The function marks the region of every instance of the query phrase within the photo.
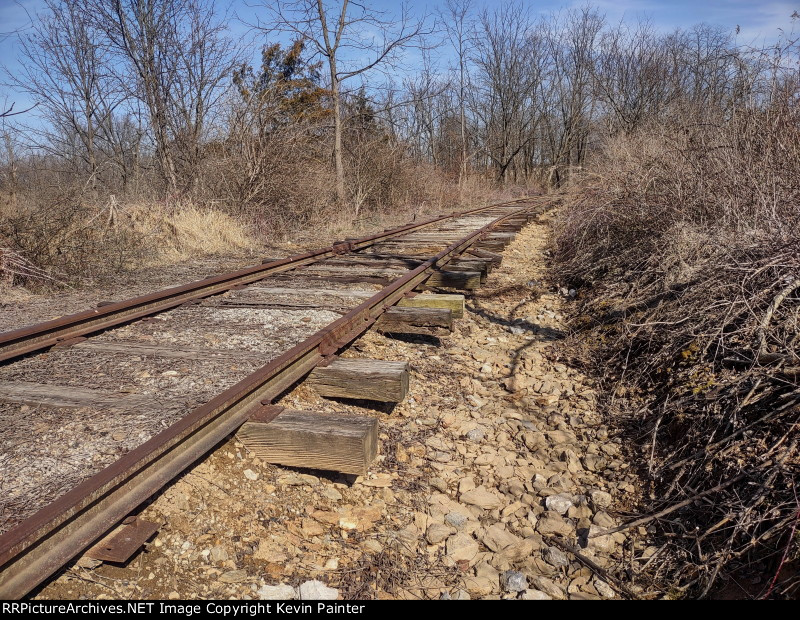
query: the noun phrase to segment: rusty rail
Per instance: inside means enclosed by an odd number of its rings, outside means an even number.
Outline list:
[[[392,229],[371,236],[335,243],[329,247],[246,268],[127,300],[103,305],[99,307],[38,324],[0,333],[0,362],[54,346],[64,341],[100,331],[140,318],[174,308],[182,304],[225,292],[236,286],[250,284],[275,274],[284,272],[328,258],[368,247],[378,242],[397,237],[444,220],[470,215],[520,201],[512,201],[446,215]]]
[[[56,500],[0,537],[0,599],[20,599],[112,529],[119,522],[248,419],[252,409],[270,402],[309,372],[327,356],[347,345],[367,330],[381,314],[430,276],[432,271],[464,251],[499,224],[529,210],[524,207],[499,218],[465,237],[403,276],[351,311],[208,402]]]

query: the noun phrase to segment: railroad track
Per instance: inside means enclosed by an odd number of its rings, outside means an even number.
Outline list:
[[[125,301],[105,304],[83,313],[0,334],[0,423],[4,426],[0,470],[0,598],[20,598],[105,536],[168,482],[249,420],[267,423],[281,412],[270,405],[278,396],[317,367],[329,365],[339,351],[376,324],[385,331],[404,331],[403,323],[424,331],[432,313],[440,320],[442,313],[427,312],[410,298],[418,288],[477,289],[499,251],[542,205],[534,198],[448,215],[360,239],[348,239],[333,246]]]

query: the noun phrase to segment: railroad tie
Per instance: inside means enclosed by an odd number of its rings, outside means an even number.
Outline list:
[[[422,294],[404,298],[398,304],[399,307],[423,308],[434,308],[450,310],[453,319],[463,318],[465,309],[465,299],[463,295],[457,294]]]
[[[475,247],[472,247],[466,252],[470,255],[481,258],[489,259],[495,267],[500,265],[502,262],[502,255],[487,250],[483,250]]]
[[[409,386],[408,363],[367,359],[344,359],[338,358],[325,367],[317,367],[309,374],[306,383],[314,388],[322,397],[357,399],[394,403],[401,402],[407,394]]]
[[[448,269],[444,269],[435,272],[418,288],[422,290],[429,288],[449,288],[459,290],[474,290],[480,288],[482,277],[481,273],[476,271],[452,271]]]
[[[237,433],[237,438],[252,454],[265,462],[285,466],[342,472],[346,474],[365,475],[377,454],[378,438],[378,419],[367,416],[336,415],[285,409],[270,421],[264,423],[254,418],[243,424]]]
[[[446,269],[449,271],[476,272],[480,274],[481,284],[485,283],[488,276],[490,261],[483,259],[467,260],[469,259],[458,259],[447,264]]]
[[[386,310],[378,319],[375,324],[375,329],[381,333],[408,334],[417,334],[435,336],[445,335],[451,332],[453,327],[453,313],[450,308],[436,307],[407,307],[393,307]]]

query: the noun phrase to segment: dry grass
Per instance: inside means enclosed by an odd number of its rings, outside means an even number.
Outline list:
[[[800,414],[800,134],[800,110],[789,105],[714,119],[708,111],[609,142],[599,163],[561,211],[556,251],[562,280],[580,291],[575,323],[580,339],[595,343],[585,358],[604,379],[607,409],[629,438],[651,490],[641,507],[642,514],[664,514],[650,523],[664,550],[649,566],[650,577],[675,595],[709,596],[731,579],[746,584],[739,596],[796,596],[800,579],[788,567],[800,557],[796,532],[800,509],[796,484],[800,474],[798,418]]]
[[[149,205],[137,205],[127,209],[129,224],[136,235],[145,240],[148,247],[156,248],[158,252],[151,256],[152,264],[163,264],[167,262],[174,262],[197,256],[229,253],[236,250],[253,248],[255,241],[244,224],[228,214],[209,208],[204,209],[193,205],[180,206],[168,211]]]
[[[189,204],[170,207],[153,203],[139,203],[122,207],[113,200],[101,206],[90,206],[67,195],[54,203],[37,204],[33,200],[0,218],[0,246],[5,246],[0,273],[6,284],[38,285],[71,282],[88,282],[98,277],[141,267],[172,263],[194,256],[227,253],[251,247],[256,243],[244,224],[226,213]]]

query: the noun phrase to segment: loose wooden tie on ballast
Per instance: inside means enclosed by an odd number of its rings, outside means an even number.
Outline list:
[[[401,300],[398,305],[399,307],[422,308],[433,308],[451,310],[453,320],[464,317],[465,299],[464,295],[458,294],[421,294],[413,297],[408,297]]]
[[[451,332],[453,328],[453,320],[452,311],[448,308],[416,307],[404,307],[389,308],[375,323],[375,328],[379,333],[417,334],[439,336]]]
[[[361,399],[382,402],[401,402],[406,396],[409,386],[408,363],[366,359],[337,359],[327,366],[315,368],[306,379],[306,383],[314,388],[321,396],[329,398],[338,398]]]
[[[285,466],[334,471],[348,474],[365,475],[371,463],[377,455],[378,438],[377,434],[378,422],[376,418],[364,416],[335,415],[284,409],[272,421],[264,422],[252,419],[244,424],[237,433],[237,438],[253,456],[269,463]]]

